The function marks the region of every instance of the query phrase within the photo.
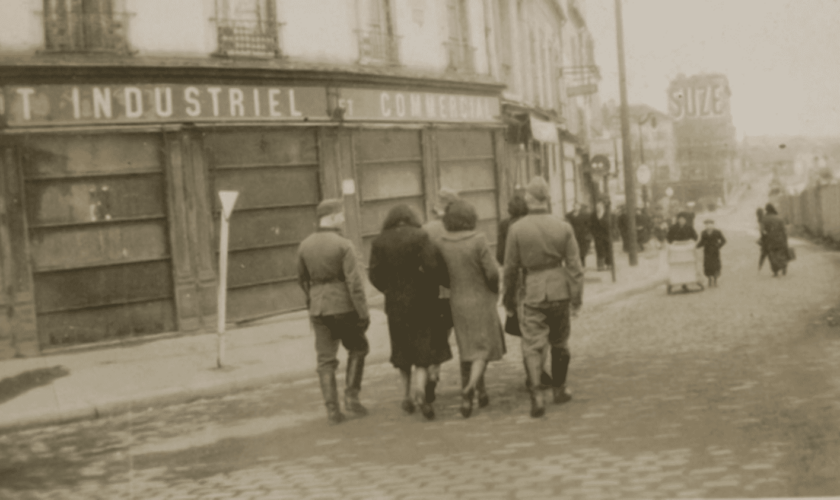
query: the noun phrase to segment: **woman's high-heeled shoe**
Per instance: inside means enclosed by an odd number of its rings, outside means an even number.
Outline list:
[[[404,412],[410,415],[414,413],[416,408],[412,400],[408,398],[407,398],[402,401],[401,407]]]
[[[461,413],[464,418],[470,418],[473,408],[473,399],[475,390],[471,388],[469,390],[462,392],[462,402],[460,410]]]
[[[483,391],[478,394],[478,406],[479,408],[483,408],[487,407],[490,403],[489,397],[485,390]]]
[[[431,404],[427,402],[426,395],[424,394],[418,394],[415,399],[415,404],[420,410],[423,416],[428,420],[433,420],[435,417],[435,413],[433,408]]]

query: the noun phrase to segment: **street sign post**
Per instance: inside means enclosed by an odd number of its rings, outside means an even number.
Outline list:
[[[644,186],[648,185],[651,179],[652,174],[650,168],[645,164],[641,164],[637,169],[636,173],[637,179],[640,184]]]
[[[217,367],[220,368],[224,367],[225,345],[226,307],[229,228],[229,220],[239,193],[236,191],[220,191],[219,194],[222,206],[222,211],[220,219],[220,242],[219,265],[219,280],[217,314]]]

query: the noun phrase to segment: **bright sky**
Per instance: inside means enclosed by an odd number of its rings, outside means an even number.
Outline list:
[[[797,135],[840,135],[840,0],[623,0],[624,29],[629,102],[647,104],[667,112],[666,90],[671,80],[681,72],[687,76],[705,72],[719,72],[728,76],[732,92],[731,107],[738,135],[790,134]],[[586,12],[590,28],[596,41],[596,61],[602,70],[601,95],[603,102],[619,97],[614,0],[586,0]]]

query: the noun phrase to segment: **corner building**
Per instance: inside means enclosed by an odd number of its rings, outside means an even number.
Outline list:
[[[227,320],[241,323],[305,308],[304,297],[296,282],[296,248],[316,226],[315,206],[324,198],[344,197],[348,234],[367,263],[370,245],[390,207],[406,202],[427,220],[440,187],[454,188],[477,207],[480,227],[495,244],[497,219],[506,206],[511,169],[506,160],[501,81],[494,41],[498,29],[492,3],[481,0],[178,0],[26,0],[0,3],[0,286],[0,307],[0,359],[53,352],[73,346],[122,342],[133,338],[215,330],[220,190],[240,191],[231,222]]]

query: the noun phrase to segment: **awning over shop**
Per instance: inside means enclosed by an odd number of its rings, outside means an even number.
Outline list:
[[[534,140],[545,143],[559,144],[560,142],[555,123],[538,118],[533,115],[529,115],[531,134]]]

